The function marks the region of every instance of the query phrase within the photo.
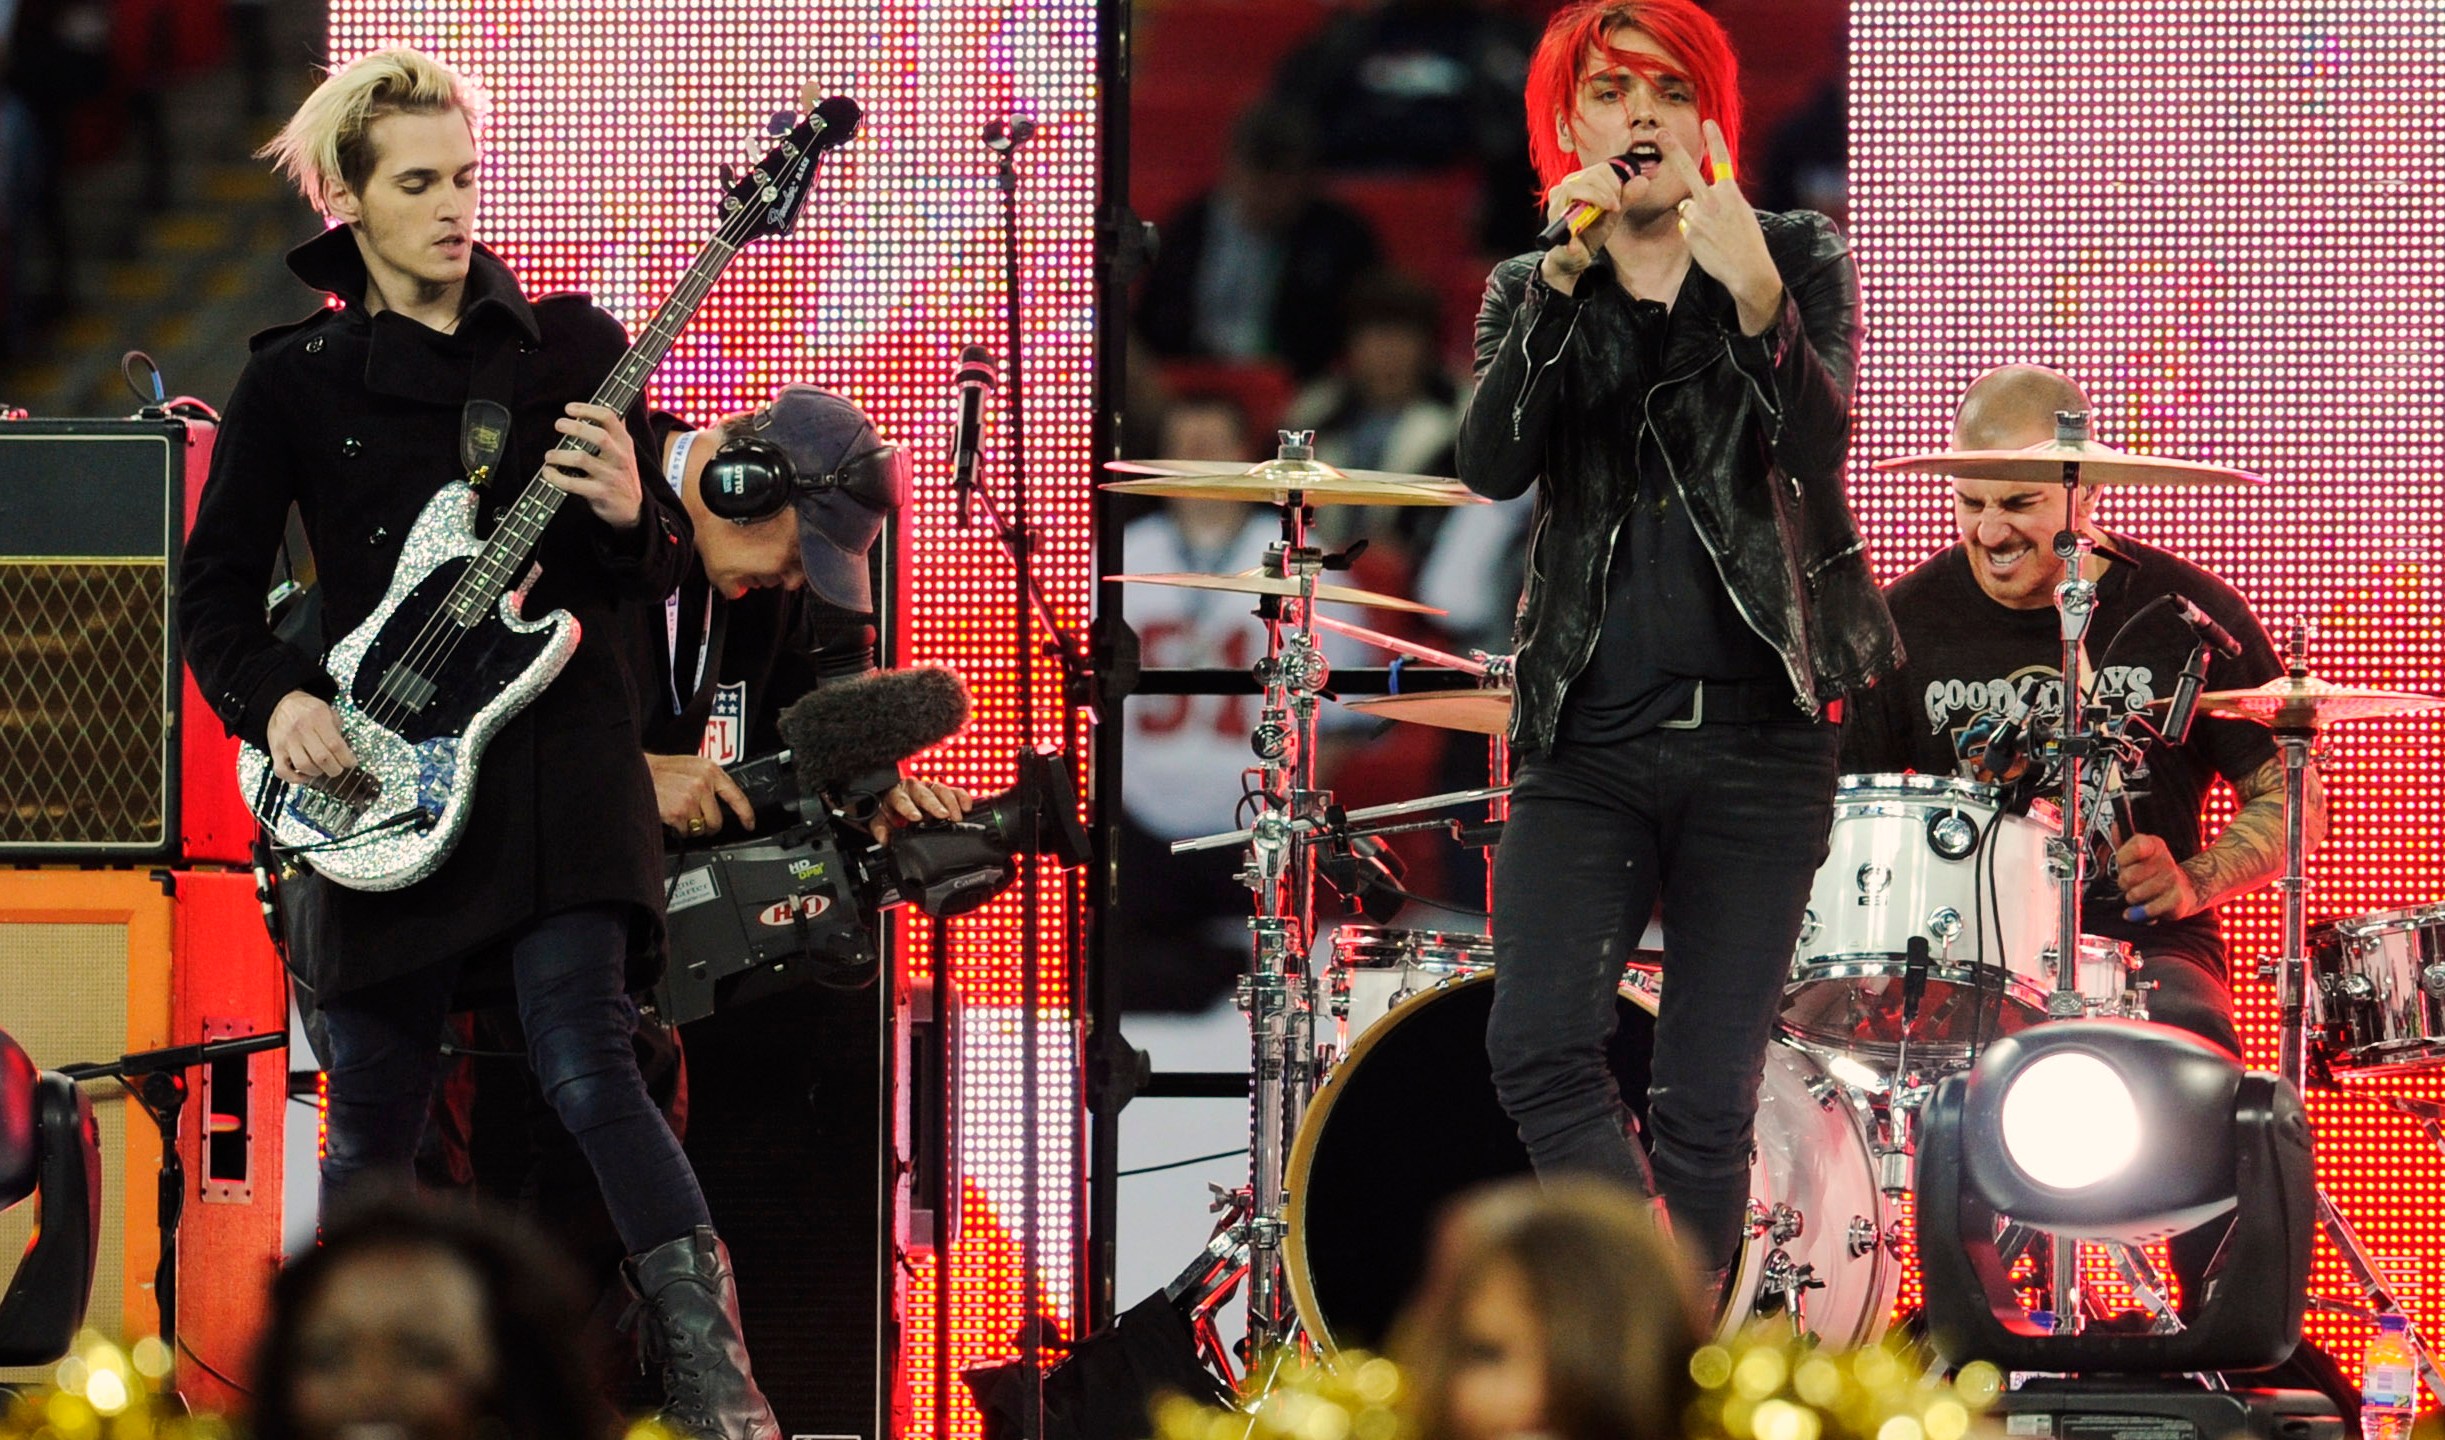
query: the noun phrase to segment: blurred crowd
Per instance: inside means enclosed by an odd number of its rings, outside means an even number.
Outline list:
[[[172,178],[175,137],[192,129],[188,118],[170,115],[165,95],[177,80],[225,66],[236,80],[240,119],[258,122],[269,112],[272,84],[271,0],[0,0],[0,360],[22,357],[35,347],[44,328],[92,298],[86,265],[74,242],[70,196],[78,173],[122,155],[137,162],[133,220],[161,210],[177,199]]]
[[[1473,363],[1472,327],[1487,274],[1499,259],[1527,250],[1543,220],[1522,118],[1525,64],[1552,3],[1540,0],[1142,0],[1133,88],[1132,205],[1159,228],[1159,247],[1135,289],[1125,448],[1135,457],[1256,462],[1274,455],[1278,429],[1313,430],[1316,458],[1337,467],[1447,478]],[[1249,893],[1233,879],[1238,852],[1170,856],[1167,842],[1236,827],[1255,698],[1160,696],[1132,700],[1125,763],[1121,892],[1150,905],[1123,916],[1124,1008],[1197,1012],[1221,1000],[1245,965]],[[1433,618],[1339,605],[1327,614],[1453,653],[1506,653],[1524,572],[1529,501],[1489,506],[1320,509],[1316,536],[1333,550],[1365,545],[1338,581],[1436,607]],[[1744,190],[1759,208],[1846,212],[1841,0],[1717,0],[1726,27],[1771,40],[1745,47],[1751,143]],[[1350,809],[1489,783],[1489,746],[1479,736],[1364,720],[1327,705],[1318,777]],[[1250,570],[1280,533],[1273,510],[1227,502],[1124,503],[1124,566],[1129,573]],[[1248,667],[1265,643],[1248,596],[1137,586],[1123,600],[1147,667]],[[1432,833],[1394,837],[1406,891],[1448,904],[1412,906],[1403,924],[1474,931],[1484,901],[1483,856]],[[1325,647],[1334,665],[1385,666],[1391,653],[1336,638]]]

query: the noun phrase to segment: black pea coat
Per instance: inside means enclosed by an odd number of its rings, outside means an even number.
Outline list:
[[[326,646],[351,632],[380,603],[404,540],[425,503],[460,471],[459,422],[479,360],[516,347],[509,451],[483,498],[484,527],[521,492],[552,445],[565,404],[589,398],[628,346],[619,323],[579,295],[551,295],[529,302],[498,257],[476,246],[461,323],[447,335],[398,314],[365,310],[365,269],[344,226],[298,248],[288,262],[301,279],[344,303],[261,335],[230,400],[181,572],[177,613],[184,652],[205,696],[234,735],[261,746],[272,709],[292,689],[330,697],[336,688],[317,663],[275,639],[264,623],[264,597],[289,505],[297,504],[316,557]],[[499,944],[536,919],[579,906],[614,903],[632,911],[629,981],[647,985],[658,963],[662,881],[656,807],[640,744],[638,695],[620,636],[653,618],[692,554],[687,518],[661,474],[641,404],[627,416],[647,502],[639,526],[616,532],[578,501],[565,502],[538,542],[541,574],[524,606],[530,616],[565,607],[579,620],[582,641],[563,672],[482,752],[468,828],[436,874],[402,890],[374,893],[329,886],[306,945],[322,1001],[444,960],[475,958],[462,994],[498,977]]]

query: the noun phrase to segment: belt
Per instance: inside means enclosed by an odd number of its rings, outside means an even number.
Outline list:
[[[1696,681],[1685,713],[1659,723],[1659,729],[1692,730],[1709,723],[1747,724],[1778,721],[1804,722],[1810,718],[1799,706],[1790,684],[1784,680]]]

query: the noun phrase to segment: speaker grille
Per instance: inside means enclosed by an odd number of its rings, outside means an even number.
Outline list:
[[[0,848],[161,847],[168,843],[169,730],[167,564],[161,557],[0,559]]]
[[[0,1024],[41,1067],[115,1059],[128,1049],[129,931],[124,924],[26,923],[0,918]],[[107,1336],[125,1338],[157,1328],[154,1314],[128,1314],[121,1279],[128,1269],[126,1199],[137,1179],[124,1174],[131,1106],[117,1083],[97,1080],[84,1087],[93,1104],[103,1155],[102,1222],[96,1280],[86,1323]],[[0,1272],[11,1272],[32,1235],[38,1207],[29,1202],[0,1215]],[[0,1384],[42,1379],[46,1371],[0,1368]]]

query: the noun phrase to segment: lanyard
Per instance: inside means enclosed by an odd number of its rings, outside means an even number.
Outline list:
[[[690,587],[684,581],[665,599],[667,662],[666,667],[673,715],[686,711],[688,701],[701,691],[711,648],[713,598],[708,590],[703,608],[701,633],[697,636],[694,677],[683,694],[680,685],[680,626],[682,597]],[[676,435],[666,474],[675,493],[684,484],[687,455],[699,432],[688,430]]]

